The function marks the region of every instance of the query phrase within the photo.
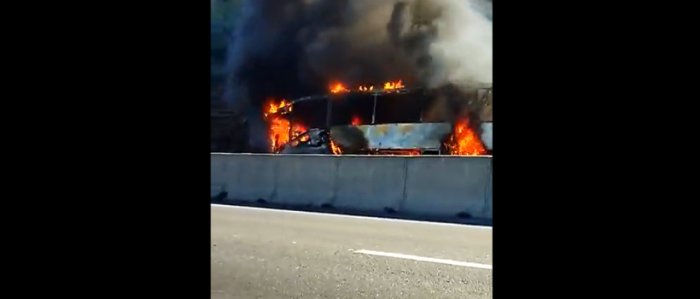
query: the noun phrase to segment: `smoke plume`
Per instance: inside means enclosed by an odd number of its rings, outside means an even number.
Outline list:
[[[269,95],[290,98],[326,92],[332,82],[341,82],[349,86],[367,83],[374,84],[401,79],[407,87],[436,87],[451,84],[468,89],[473,82],[490,83],[492,75],[492,44],[491,1],[484,0],[242,0],[241,11],[232,43],[229,47],[227,64],[228,76],[224,101],[237,109],[257,108]]]

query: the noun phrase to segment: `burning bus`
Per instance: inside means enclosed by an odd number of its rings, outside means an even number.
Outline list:
[[[377,85],[363,85],[350,89],[341,84],[333,84],[328,94],[301,98],[291,101],[270,99],[265,105],[263,115],[268,127],[268,136],[271,152],[281,154],[342,154],[365,155],[483,155],[492,154],[492,120],[487,118],[472,112],[491,106],[491,86],[484,86],[477,88],[465,98],[465,92],[459,92],[460,101],[445,100],[456,96],[449,87],[433,89],[419,88],[407,88],[399,81]],[[450,103],[466,103],[471,105],[450,105]]]

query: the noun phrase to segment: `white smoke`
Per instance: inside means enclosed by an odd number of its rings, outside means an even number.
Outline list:
[[[429,47],[429,52],[433,59],[433,65],[435,72],[428,82],[430,86],[436,87],[450,82],[459,85],[470,84],[467,82],[492,83],[493,71],[493,53],[492,22],[485,16],[490,14],[490,3],[488,7],[483,1],[476,3],[479,5],[473,5],[474,0],[469,1],[459,0],[432,0],[444,8],[442,15],[435,22],[438,36]],[[487,9],[487,15],[483,14],[475,8]]]

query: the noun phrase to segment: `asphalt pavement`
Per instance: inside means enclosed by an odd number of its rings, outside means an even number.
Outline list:
[[[492,298],[492,229],[485,227],[382,219],[243,207],[211,205],[211,298],[270,298],[402,298]]]

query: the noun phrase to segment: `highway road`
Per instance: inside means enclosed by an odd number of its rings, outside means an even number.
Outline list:
[[[230,298],[244,299],[255,298],[379,298],[383,299],[398,298],[492,298],[492,228],[486,227],[420,222],[240,207],[211,205],[211,299]]]

